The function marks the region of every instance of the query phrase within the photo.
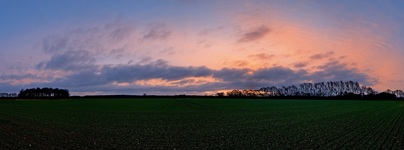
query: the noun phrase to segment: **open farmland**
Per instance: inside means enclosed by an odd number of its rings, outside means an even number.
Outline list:
[[[369,149],[404,149],[404,102],[390,101],[354,101],[286,100],[231,99],[191,98],[149,98],[145,99],[87,99],[65,100],[8,100],[0,101],[0,149],[24,149],[28,148],[41,149],[99,149],[103,148],[110,149],[194,149],[203,148],[248,149],[281,148],[305,149],[309,148],[320,149],[360,148]]]

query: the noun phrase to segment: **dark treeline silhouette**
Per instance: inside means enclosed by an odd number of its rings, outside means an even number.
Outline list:
[[[295,97],[304,98],[327,98],[350,99],[389,99],[404,98],[404,91],[400,90],[391,91],[393,90],[387,90],[384,92],[376,92],[373,88],[359,84],[358,82],[350,81],[334,81],[332,82],[304,83],[300,84],[297,87],[296,85],[277,87],[273,86],[263,87],[257,90],[234,90],[227,92],[227,95],[231,97],[274,97],[279,98],[286,97],[291,98]]]
[[[17,97],[17,93],[0,93],[0,98],[13,98]]]
[[[233,90],[226,93],[220,92],[216,96],[224,98],[226,97],[230,98],[239,97],[260,98],[299,99],[358,99],[379,100],[404,99],[404,92],[401,90],[387,90],[383,92],[379,92],[368,86],[365,86],[353,81],[334,81],[330,82],[304,83],[298,85],[284,86],[280,87],[272,86],[263,87],[256,90],[247,89],[249,90]],[[18,93],[18,98],[70,98],[69,92],[67,89],[49,88],[33,88],[29,89],[23,89]],[[155,98],[166,97],[177,97],[181,98],[186,97],[214,97],[212,96],[181,95],[170,96],[158,95],[108,95],[78,96],[73,96],[72,98],[147,98],[151,97]],[[4,97],[12,98],[17,96],[16,94],[8,93],[0,93],[0,98]]]
[[[19,92],[18,97],[21,98],[69,98],[70,95],[68,90],[66,89],[62,89],[54,88],[56,89],[50,88],[32,88],[30,89],[23,89]]]

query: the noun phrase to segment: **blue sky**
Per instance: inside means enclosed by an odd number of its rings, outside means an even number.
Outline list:
[[[92,0],[78,1],[41,0],[41,1],[5,0],[0,2],[0,80],[0,92],[18,92],[21,88],[42,87],[56,87],[69,89],[74,95],[97,94],[207,94],[234,89],[260,88],[261,86],[297,84],[303,82],[314,82],[336,80],[355,80],[380,90],[391,89],[404,89],[403,67],[404,45],[404,2],[399,0],[347,1],[258,1],[228,0],[220,1],[174,0],[96,1]]]

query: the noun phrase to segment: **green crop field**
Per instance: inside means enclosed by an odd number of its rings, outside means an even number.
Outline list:
[[[143,149],[284,149],[339,149],[343,148],[380,149],[404,149],[404,102],[390,101],[341,101],[319,100],[282,100],[187,98],[150,98],[146,99],[85,99],[63,100],[0,100],[0,149]]]

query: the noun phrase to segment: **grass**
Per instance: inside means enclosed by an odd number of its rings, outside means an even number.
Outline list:
[[[380,149],[404,149],[404,102],[390,101],[337,101],[305,100],[274,100],[242,99],[207,99],[165,98],[153,99],[107,99],[65,100],[42,100],[0,101],[0,149],[153,149],[275,149],[339,149],[343,148]]]

